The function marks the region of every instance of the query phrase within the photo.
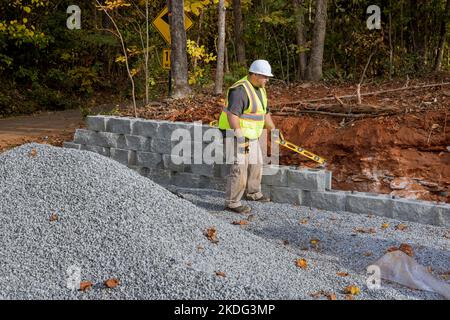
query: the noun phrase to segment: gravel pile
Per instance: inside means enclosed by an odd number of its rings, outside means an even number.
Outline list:
[[[190,195],[200,201],[197,205],[172,193],[117,162],[94,153],[36,144],[26,144],[0,155],[0,298],[5,299],[313,299],[311,294],[323,290],[343,298],[342,288],[354,284],[362,289],[356,299],[440,298],[434,294],[409,291],[392,285],[381,290],[367,290],[364,277],[356,260],[341,243],[344,260],[326,251],[299,251],[302,241],[319,232],[322,239],[333,230],[299,227],[296,220],[304,215],[304,208],[271,204],[258,211],[257,219],[246,226],[232,225],[229,219],[244,218],[230,213],[220,213],[222,199],[220,193],[207,198],[203,195]],[[436,242],[427,253],[438,267],[448,266],[448,251],[442,251]],[[81,270],[81,281],[91,281],[93,286],[85,291],[67,288],[73,277],[72,270]],[[207,238],[204,232],[213,226],[217,232],[217,242]],[[113,288],[105,288],[104,281],[111,278],[119,279],[119,285]],[[297,267],[295,261],[300,258],[308,259],[308,267],[304,269]],[[337,277],[335,272],[348,270],[349,277]],[[423,245],[435,238],[422,235]],[[290,245],[279,244],[281,239],[290,240]],[[285,219],[280,218],[280,210],[285,210]],[[212,213],[209,205],[215,208]]]

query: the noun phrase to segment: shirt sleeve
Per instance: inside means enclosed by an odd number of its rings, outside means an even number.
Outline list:
[[[241,116],[246,108],[248,108],[248,104],[249,104],[248,98],[244,88],[240,86],[230,90],[228,98],[228,111],[236,115],[237,116]]]

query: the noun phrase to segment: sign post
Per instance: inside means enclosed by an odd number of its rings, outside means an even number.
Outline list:
[[[158,31],[166,42],[171,45],[170,31],[171,11],[171,0],[168,0],[168,5],[164,7],[158,15],[152,22],[153,25]],[[171,81],[172,83],[171,74],[171,62],[170,64],[171,59],[170,57],[171,53],[170,49],[163,49],[163,68],[169,70],[168,80],[169,84],[169,88],[168,93],[170,97],[171,94]],[[186,31],[192,27],[193,23],[189,16],[185,13],[184,17],[185,19],[185,29]]]

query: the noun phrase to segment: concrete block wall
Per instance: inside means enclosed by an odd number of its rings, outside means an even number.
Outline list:
[[[174,122],[109,116],[88,116],[86,120],[87,129],[77,129],[73,142],[65,142],[64,147],[95,152],[115,160],[164,186],[174,185],[182,187],[224,190],[230,165],[225,163],[225,146],[222,142],[222,134],[217,130],[205,132],[211,127],[195,123]],[[332,175],[330,171],[306,168],[302,169],[290,166],[265,165],[263,169],[262,191],[271,197],[273,202],[288,203],[333,211],[346,211],[364,214],[370,214],[433,225],[450,226],[450,204],[438,203],[405,199],[380,194],[333,190],[331,186],[332,182]],[[209,148],[208,152],[215,147],[216,162],[206,163],[201,158],[202,152]],[[203,134],[207,135],[210,142],[202,140]],[[182,140],[184,149],[179,153]],[[185,129],[180,134],[176,129]],[[212,141],[219,142],[212,146]]]

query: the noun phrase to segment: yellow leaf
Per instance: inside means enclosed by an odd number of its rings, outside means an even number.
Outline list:
[[[360,293],[360,289],[356,286],[346,286],[348,287],[344,288],[344,293],[354,295],[358,295]]]
[[[23,23],[27,23],[28,21],[28,19],[27,18],[23,18]]]
[[[26,13],[30,13],[31,12],[31,8],[27,6],[23,7],[23,9]]]
[[[307,261],[304,259],[297,259],[296,262],[296,266],[302,268],[302,269],[306,269],[308,264],[307,265]]]
[[[318,244],[320,241],[319,239],[311,239],[310,241],[311,245],[315,245],[314,246]]]
[[[385,229],[389,227],[390,226],[389,223],[383,223],[381,227],[383,229]]]

